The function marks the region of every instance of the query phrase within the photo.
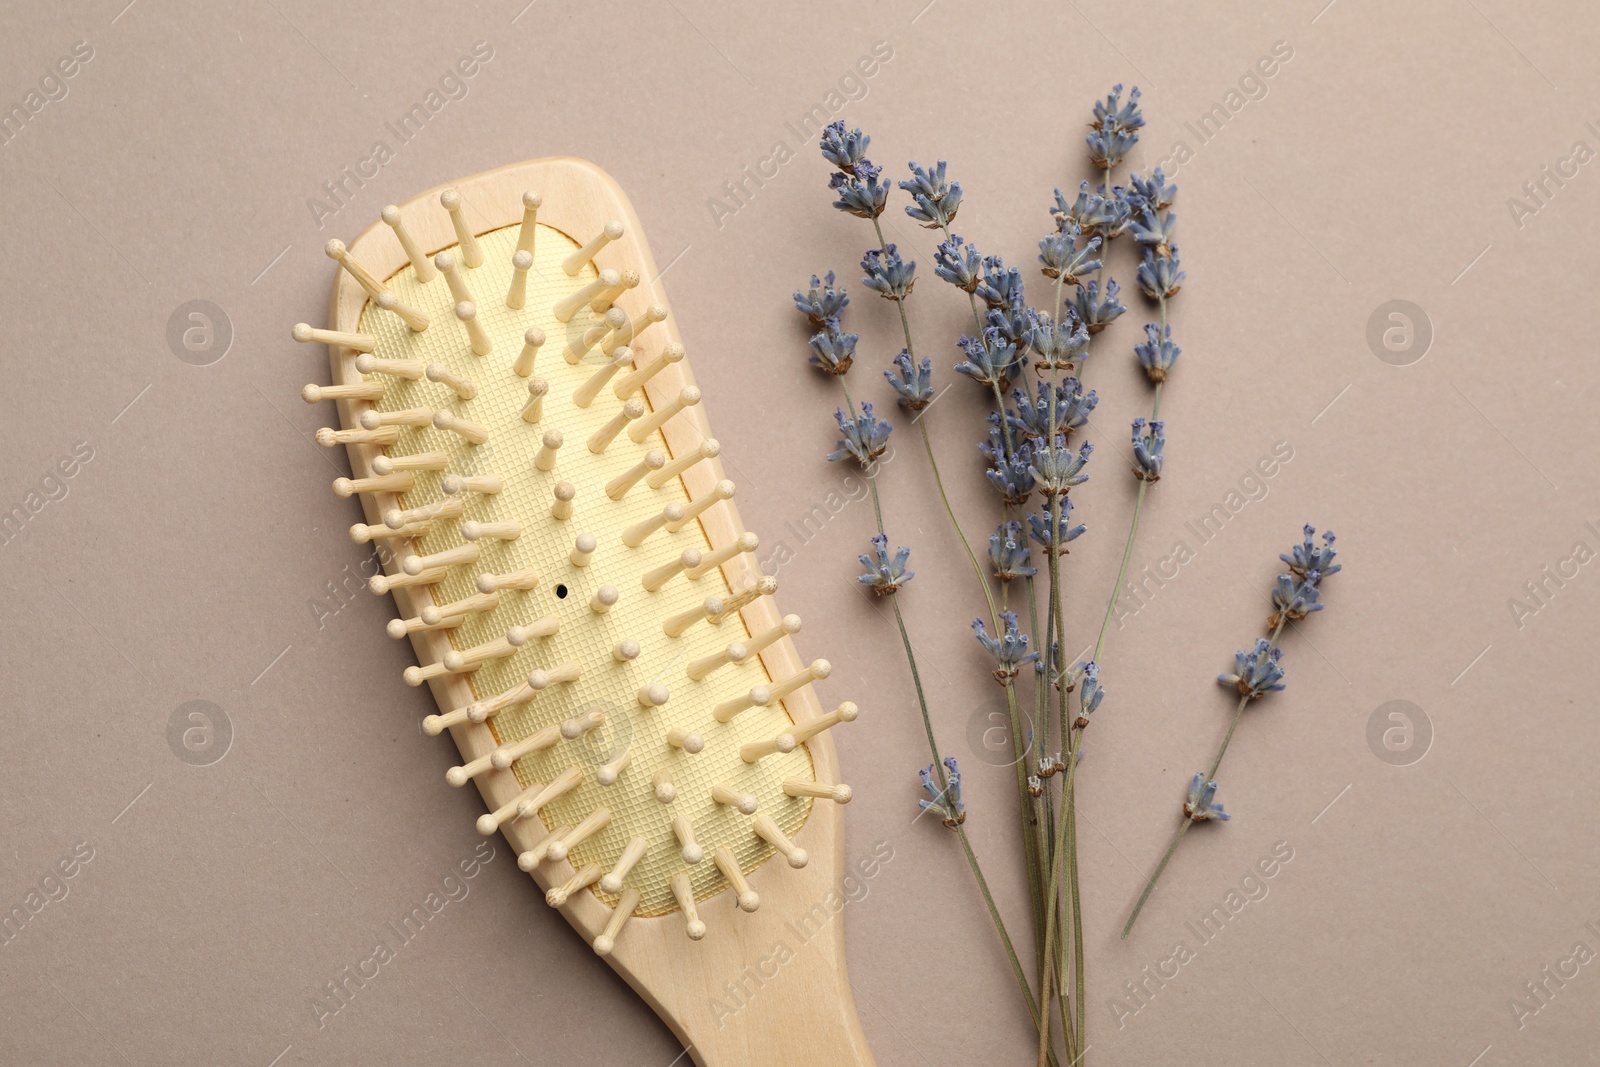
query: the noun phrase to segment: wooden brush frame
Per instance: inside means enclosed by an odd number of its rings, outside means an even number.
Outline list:
[[[812,858],[804,869],[791,869],[779,855],[752,874],[761,897],[760,910],[750,915],[736,909],[733,887],[700,902],[698,913],[708,929],[703,941],[688,940],[681,913],[633,917],[605,959],[662,1017],[701,1067],[869,1065],[873,1062],[858,1021],[845,968],[842,919],[831,907],[844,871],[841,805],[818,800],[794,839]],[[524,218],[523,192],[537,189],[543,198],[537,221],[582,243],[612,220],[624,222],[624,232],[596,260],[636,268],[642,277],[629,306],[667,305],[638,217],[610,176],[581,159],[552,158],[511,165],[427,191],[399,206],[401,222],[428,257],[459,244],[451,216],[439,204],[445,189],[459,191],[471,229],[479,235],[517,224]],[[382,282],[411,263],[391,226],[377,221],[349,245],[349,254]],[[349,272],[340,270],[330,303],[329,327],[357,334],[370,296]],[[613,913],[593,892],[579,890],[558,909],[591,945],[602,934]],[[661,429],[673,455],[682,456],[711,435],[702,406],[683,409]],[[689,358],[664,367],[645,387],[656,411],[693,383]],[[732,500],[725,500],[698,519],[713,547],[728,545],[743,532]],[[464,763],[485,757],[498,745],[487,723],[450,727]],[[491,812],[513,800],[522,788],[508,771],[476,775],[475,782]],[[428,680],[441,710],[463,707],[475,700],[465,675],[448,674]],[[759,653],[773,679],[790,677],[806,667],[787,636]],[[826,731],[805,741],[819,783],[841,781],[834,747]],[[446,630],[421,630],[410,634],[419,665],[439,664],[453,646]],[[539,817],[508,822],[501,830],[517,854],[533,848],[548,832]],[[700,498],[725,477],[720,460],[711,456],[682,474],[691,496]],[[328,344],[334,384],[359,384],[356,349]],[[783,698],[789,715],[800,725],[824,713],[808,684]],[[429,586],[391,589],[402,617],[414,618],[434,603]],[[722,565],[732,588],[750,586],[763,576],[747,551]],[[782,615],[766,595],[743,608],[752,631],[776,626]],[[400,496],[382,491],[359,493],[368,523],[377,525]],[[543,891],[562,884],[574,874],[568,863],[545,861],[531,873]],[[354,478],[372,477],[378,445],[348,444]],[[831,914],[818,935],[798,944],[789,924],[818,914]],[[340,424],[354,429],[366,403],[338,399]],[[789,949],[775,975],[757,970],[781,943]],[[671,316],[651,328],[682,344]],[[515,354],[498,350],[487,359],[508,367]],[[461,324],[436,320],[429,329],[458,330]],[[540,360],[562,358],[553,340]],[[480,301],[503,299],[504,293],[476,293]],[[537,962],[530,960],[530,982],[541,979]],[[564,449],[584,449],[584,441],[568,440]]]

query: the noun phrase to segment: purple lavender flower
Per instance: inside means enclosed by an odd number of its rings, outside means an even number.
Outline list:
[[[1000,525],[996,532],[990,535],[989,554],[997,579],[1002,582],[1008,582],[1018,577],[1034,577],[1038,570],[1028,565],[1030,555],[1026,538],[1023,534],[1021,523],[1013,520]]]
[[[1069,304],[1065,308],[1064,322],[1054,324],[1048,314],[1030,308],[1029,323],[1026,338],[1027,347],[1041,358],[1040,367],[1059,370],[1071,369],[1086,356],[1090,341],[1089,330],[1077,319],[1074,308]]]
[[[961,185],[946,180],[947,162],[941,159],[931,171],[925,170],[914,161],[908,164],[914,178],[898,182],[899,187],[911,194],[915,205],[905,208],[907,215],[930,229],[946,229],[956,216],[962,197]]]
[[[1023,666],[1038,660],[1038,652],[1028,652],[1029,639],[1027,634],[1020,631],[1016,614],[1004,611],[999,618],[1004,628],[999,636],[991,636],[981,619],[975,619],[972,625],[975,635],[981,644],[996,661],[996,667],[993,672],[995,679],[1004,684],[1017,676]]]
[[[835,172],[830,179],[830,187],[839,195],[833,206],[842,211],[866,219],[876,219],[884,211],[890,186],[878,179],[882,170],[863,159],[857,165],[853,173]]]
[[[1103,263],[1097,256],[1103,240],[1097,236],[1090,237],[1081,248],[1077,246],[1082,231],[1074,224],[1043,238],[1039,243],[1041,271],[1047,278],[1061,278],[1064,284],[1077,285],[1082,277],[1100,269]]]
[[[884,596],[892,594],[914,577],[914,573],[905,569],[911,548],[901,545],[893,557],[887,553],[887,536],[880,533],[872,537],[873,555],[862,554],[858,557],[867,572],[857,577],[858,583],[872,587],[875,596]]]
[[[1147,208],[1138,213],[1137,217],[1130,219],[1129,230],[1137,243],[1150,249],[1159,257],[1165,257],[1170,253],[1171,241],[1175,228],[1177,218],[1176,213],[1169,211],[1161,215]]]
[[[1020,309],[1024,304],[1022,275],[1017,269],[1006,267],[1001,257],[991,256],[984,259],[984,277],[977,287],[976,296],[992,309]]]
[[[1006,505],[1018,506],[1025,504],[1035,485],[1035,474],[1031,461],[1031,448],[1025,444],[1017,447],[1013,455],[1000,457],[986,473],[989,480],[1002,494]]]
[[[1159,300],[1178,294],[1187,275],[1181,268],[1178,246],[1172,245],[1168,256],[1158,256],[1151,250],[1147,250],[1137,270],[1136,281],[1141,291],[1150,299]]]
[[[943,793],[936,787],[932,765],[918,772],[923,786],[931,799],[919,800],[921,810],[934,812],[941,817],[945,825],[952,828],[964,822],[966,817],[965,807],[961,795],[961,777],[957,761],[954,757],[945,757],[943,762],[947,772],[948,789]]]
[[[1298,620],[1306,618],[1310,614],[1324,609],[1326,605],[1321,603],[1319,584],[1321,576],[1316,570],[1310,570],[1303,577],[1280,573],[1277,577],[1272,598],[1276,610],[1269,620],[1268,626],[1274,630],[1285,620]]]
[[[975,245],[967,243],[958,234],[938,245],[935,254],[935,274],[956,287],[970,293],[974,292],[982,276],[982,257]]]
[[[1184,809],[1189,818],[1194,821],[1227,821],[1232,817],[1225,812],[1222,804],[1214,802],[1219,783],[1213,781],[1207,781],[1203,773],[1197,773],[1191,781]]]
[[[1073,504],[1070,496],[1063,495],[1057,498],[1060,511],[1053,529],[1049,513],[1029,513],[1027,518],[1032,539],[1049,550],[1065,555],[1068,551],[1066,545],[1086,532],[1086,526],[1082,524],[1074,526],[1070,520]]]
[[[1069,206],[1058,190],[1056,195],[1057,203],[1052,213],[1056,217],[1058,228],[1077,225],[1085,234],[1098,235],[1108,240],[1121,236],[1126,231],[1131,215],[1132,208],[1126,197],[1126,191],[1120,186],[1113,186],[1109,191],[1103,184],[1092,190],[1086,180],[1081,185],[1077,198]]]
[[[1005,339],[996,327],[988,327],[981,338],[963,335],[957,343],[967,358],[955,365],[954,370],[984,385],[998,384],[1002,391],[1009,389],[1011,380],[1025,368],[1026,358],[1015,344]]]
[[[865,152],[871,139],[858,128],[847,130],[843,121],[834,121],[823,130],[820,145],[822,154],[832,164],[848,174],[854,174],[859,164],[866,161]]]
[[[1235,672],[1219,674],[1218,680],[1221,684],[1234,687],[1240,694],[1251,699],[1257,699],[1269,692],[1280,691],[1285,688],[1283,683],[1284,673],[1280,666],[1281,650],[1272,646],[1265,638],[1259,638],[1251,650],[1236,652]]]
[[[824,319],[822,330],[811,337],[809,343],[811,351],[809,362],[830,374],[844,375],[852,365],[858,339],[857,335],[843,332],[838,318]]]
[[[1133,346],[1135,353],[1149,380],[1153,382],[1163,382],[1181,353],[1181,347],[1172,341],[1170,324],[1163,331],[1157,324],[1146,324],[1145,328],[1147,339],[1145,343]]]
[[[1138,142],[1140,136],[1130,130],[1115,126],[1108,125],[1099,129],[1091,131],[1086,137],[1091,162],[1100,168],[1109,171],[1119,165]]]
[[[1080,705],[1080,714],[1075,724],[1079,729],[1089,725],[1089,718],[1098,708],[1104,699],[1105,691],[1099,682],[1099,670],[1095,661],[1079,662],[1078,672],[1082,679],[1079,695]]]
[[[828,456],[829,461],[838,461],[848,457],[856,459],[863,467],[868,467],[886,451],[892,428],[890,423],[876,418],[872,404],[862,402],[859,416],[851,416],[841,409],[836,410],[836,420],[843,438],[838,442],[839,448]]]
[[[1325,578],[1341,570],[1343,566],[1334,562],[1336,551],[1334,546],[1335,536],[1331,530],[1323,533],[1323,544],[1319,545],[1315,542],[1317,531],[1312,525],[1306,525],[1303,529],[1303,541],[1291,549],[1291,554],[1280,555],[1280,559],[1297,575],[1304,576],[1313,571]]]
[[[1103,300],[1099,280],[1091,280],[1075,289],[1075,312],[1091,335],[1099,333],[1126,311],[1119,299],[1120,287],[1116,281],[1108,278],[1105,283]]]
[[[1138,87],[1132,87],[1125,105],[1121,102],[1122,84],[1115,84],[1102,103],[1098,100],[1094,106],[1094,120],[1091,128],[1100,129],[1111,127],[1134,131],[1145,126],[1139,103],[1142,93]]]
[[[1133,188],[1133,194],[1141,204],[1153,211],[1164,211],[1174,202],[1177,194],[1177,186],[1168,184],[1163,170],[1157,167],[1149,180],[1142,179],[1138,174],[1130,175],[1130,183]]]
[[[1134,474],[1142,481],[1152,482],[1159,480],[1163,463],[1162,451],[1164,446],[1164,421],[1156,420],[1147,423],[1142,417],[1134,420],[1132,426],[1132,442],[1135,458]]]
[[[1037,483],[1039,491],[1047,497],[1065,494],[1072,488],[1088,480],[1089,475],[1081,473],[1094,449],[1092,443],[1084,442],[1075,454],[1068,446],[1064,436],[1058,436],[1052,446],[1048,447],[1036,443],[1032,450],[1032,465],[1030,472]]]
[[[869,250],[864,256],[861,263],[865,285],[887,299],[902,300],[911,292],[914,286],[915,262],[903,260],[895,244],[889,243],[882,249]]]
[[[835,272],[829,271],[823,280],[814,275],[810,278],[810,292],[795,291],[793,295],[795,304],[800,313],[806,316],[814,327],[822,328],[829,319],[837,319],[850,301],[844,286],[835,286]]]
[[[893,370],[883,372],[898,395],[901,406],[910,411],[916,412],[927,408],[935,398],[932,376],[931,359],[923,357],[919,365],[914,364],[908,352],[903,350],[895,357]]]
[[[1014,413],[1007,409],[1003,412],[991,411],[986,418],[987,428],[986,437],[978,445],[979,452],[993,465],[1001,464],[1009,454],[1006,439],[1008,434],[1013,440],[1022,433]]]
[[[1053,424],[1054,433],[1068,435],[1084,426],[1099,400],[1095,390],[1083,391],[1079,379],[1070,377],[1059,381],[1053,390],[1055,403],[1054,420],[1050,409],[1052,390],[1049,382],[1037,382],[1037,400],[1031,399],[1024,390],[1016,390],[1011,395],[1016,407],[1016,424],[1030,437],[1044,437],[1050,435]]]

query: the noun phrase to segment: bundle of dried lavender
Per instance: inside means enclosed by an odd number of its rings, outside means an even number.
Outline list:
[[[919,774],[927,796],[920,805],[957,833],[1038,1030],[1039,1064],[1056,1063],[1056,1038],[1075,1065],[1089,1046],[1084,1034],[1085,970],[1076,829],[1076,774],[1084,733],[1105,697],[1100,664],[1149,489],[1162,475],[1166,425],[1159,417],[1163,389],[1180,354],[1168,317],[1169,302],[1185,281],[1173,237],[1175,189],[1158,168],[1147,180],[1132,173],[1129,188],[1111,182],[1144,127],[1139,90],[1116,87],[1095,106],[1087,142],[1089,159],[1105,176],[1099,185],[1083,182],[1074,199],[1056,191],[1050,232],[1038,243],[1040,270],[1051,285],[1048,311],[1027,303],[1022,272],[951,231],[964,194],[943,160],[928,169],[912,161],[909,178],[897,184],[911,198],[905,214],[943,237],[934,255],[934,275],[966,294],[974,331],[959,338],[955,370],[983,389],[993,403],[979,447],[987,480],[999,494],[1002,520],[989,538],[986,570],[951,506],[931,443],[929,408],[937,395],[931,359],[916,357],[907,305],[917,279],[916,264],[885,240],[881,220],[893,188],[867,156],[870,137],[837,121],[820,138],[838,211],[872,222],[874,241],[861,260],[863,284],[894,304],[905,344],[884,372],[901,408],[913,417],[949,522],[969,558],[987,609],[972,628],[1006,697],[1038,977],[1030,983],[967,838],[958,764],[941,752],[897,593],[912,579],[907,546],[891,550],[877,489],[877,460],[887,449],[892,426],[845,386],[860,340],[841,325],[850,298],[831,272],[793,297],[811,327],[810,361],[839,380],[846,405],[834,414],[842,437],[831,459],[859,463],[868,476],[877,524],[859,581],[891,602],[933,759]],[[1151,385],[1150,417],[1133,420],[1131,465],[1138,484],[1120,569],[1089,659],[1070,667],[1064,657],[1061,561],[1086,528],[1072,520],[1071,490],[1087,481],[1093,445],[1072,439],[1084,431],[1099,398],[1081,382],[1093,339],[1127,311],[1103,263],[1111,241],[1127,233],[1141,247],[1136,282],[1158,312],[1133,352]],[[1320,606],[1303,567],[1299,579],[1280,591],[1280,625]],[[1223,818],[1207,776],[1197,782],[1187,818]],[[1240,678],[1266,679],[1258,660],[1273,653],[1240,664]],[[1021,384],[1030,366],[1036,375],[1031,387]]]

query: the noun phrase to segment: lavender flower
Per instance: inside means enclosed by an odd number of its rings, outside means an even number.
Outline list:
[[[1269,620],[1269,627],[1275,629],[1285,620],[1298,620],[1306,618],[1310,614],[1324,609],[1325,605],[1320,602],[1320,591],[1318,587],[1321,576],[1316,570],[1309,570],[1305,575],[1298,578],[1289,574],[1278,574],[1272,598],[1276,611]]]
[[[1171,340],[1171,325],[1166,326],[1164,331],[1157,324],[1146,324],[1145,329],[1147,337],[1146,343],[1133,346],[1135,353],[1149,380],[1158,383],[1164,381],[1181,353],[1181,347]]]
[[[916,412],[927,408],[934,400],[935,394],[932,382],[931,360],[924,356],[919,365],[915,365],[907,351],[903,350],[894,359],[894,370],[884,372],[891,385],[899,396],[899,404],[910,411]]]
[[[1080,278],[1101,268],[1101,260],[1096,258],[1103,240],[1097,236],[1089,238],[1080,249],[1076,244],[1082,232],[1076,225],[1070,225],[1065,229],[1047,236],[1039,242],[1041,269],[1045,276],[1051,278],[1061,278],[1065,284],[1076,285],[1080,283]]]
[[[1139,136],[1131,130],[1109,124],[1091,132],[1086,137],[1091,161],[1100,168],[1109,171],[1119,165],[1139,140]]]
[[[1142,179],[1138,174],[1130,175],[1130,183],[1133,188],[1133,195],[1144,205],[1154,211],[1164,211],[1173,203],[1177,194],[1177,186],[1167,184],[1165,175],[1162,169],[1157,167],[1149,180]]]
[[[1059,189],[1055,192],[1056,205],[1052,212],[1060,229],[1077,226],[1085,233],[1113,239],[1126,231],[1133,209],[1126,196],[1126,191],[1120,186],[1114,186],[1109,191],[1102,185],[1092,190],[1088,182],[1084,180],[1080,186],[1077,197],[1069,204]]]
[[[988,328],[992,330],[1008,344],[1018,349],[1020,359],[1024,366],[1027,358],[1028,339],[1037,313],[1025,305],[1019,289],[1014,303],[1007,307],[990,308],[983,316]]]
[[[1079,697],[1080,703],[1080,713],[1074,725],[1081,729],[1089,725],[1089,716],[1095,712],[1103,701],[1105,690],[1099,685],[1098,666],[1094,661],[1079,662],[1078,672],[1082,679]]]
[[[884,211],[890,186],[878,180],[882,170],[864,159],[857,164],[853,173],[835,172],[830,179],[830,187],[839,195],[833,206],[846,213],[867,219],[876,219]]]
[[[1027,516],[1031,537],[1042,546],[1059,554],[1067,554],[1066,545],[1086,532],[1086,526],[1082,524],[1074,526],[1071,522],[1071,513],[1073,506],[1070,496],[1058,497],[1060,512],[1053,530],[1049,513],[1031,513]]]
[[[1157,419],[1148,423],[1142,418],[1136,418],[1132,425],[1132,442],[1136,464],[1133,472],[1142,481],[1152,482],[1159,480],[1163,462],[1162,452],[1164,445],[1164,422]]]
[[[1138,87],[1131,88],[1126,105],[1121,103],[1122,84],[1115,84],[1103,102],[1097,101],[1094,106],[1094,120],[1091,127],[1098,130],[1109,127],[1135,131],[1145,126],[1139,103],[1142,94]]]
[[[857,335],[843,332],[837,318],[827,318],[823,324],[823,329],[809,340],[810,351],[809,362],[830,374],[844,375],[852,365],[858,339]]]
[[[871,538],[874,555],[862,554],[858,557],[867,571],[857,579],[861,584],[871,586],[876,596],[884,596],[892,594],[914,577],[914,573],[905,569],[910,551],[909,547],[900,546],[892,559],[887,552],[887,536],[879,532]]]
[[[847,130],[843,121],[834,121],[823,130],[820,145],[822,154],[832,164],[848,174],[854,174],[859,163],[866,162],[865,152],[871,139],[858,128]]]
[[[1226,821],[1232,817],[1225,812],[1222,804],[1214,802],[1219,785],[1214,781],[1207,781],[1203,773],[1197,773],[1192,779],[1184,809],[1190,820],[1198,822],[1211,820]]]
[[[1149,248],[1159,257],[1164,258],[1170,254],[1171,242],[1177,219],[1176,212],[1158,213],[1146,207],[1137,218],[1130,219],[1129,230],[1139,245]]]
[[[1139,132],[1144,124],[1144,117],[1139,110],[1139,89],[1136,85],[1128,94],[1128,102],[1122,103],[1122,86],[1116,85],[1106,97],[1106,102],[1095,101],[1093,129],[1085,140],[1090,148],[1090,161],[1103,170],[1113,170],[1139,142]]]
[[[1071,488],[1088,480],[1089,475],[1081,473],[1093,450],[1093,444],[1085,442],[1075,455],[1067,446],[1066,437],[1057,437],[1053,446],[1045,447],[1036,445],[1033,450],[1033,464],[1030,471],[1041,493],[1048,497],[1067,493]]]
[[[1068,435],[1084,426],[1099,400],[1095,390],[1083,391],[1079,379],[1070,377],[1057,382],[1053,390],[1049,382],[1037,382],[1037,400],[1031,399],[1025,391],[1019,389],[1012,392],[1011,397],[1016,406],[1014,421],[1021,431],[1031,437],[1045,437],[1050,435],[1052,428],[1056,434]],[[1052,391],[1054,396],[1055,410],[1052,422],[1051,401]]]
[[[984,276],[976,290],[977,297],[992,309],[1019,309],[1024,306],[1022,274],[1015,268],[1007,268],[1001,257],[991,256],[984,260]]]
[[[989,555],[997,579],[1002,582],[1008,582],[1018,577],[1034,577],[1038,569],[1027,565],[1030,555],[1020,522],[1010,521],[1003,524],[989,538]]]
[[[1273,646],[1264,638],[1259,638],[1251,650],[1236,652],[1236,664],[1234,673],[1219,674],[1218,680],[1220,684],[1232,686],[1242,695],[1251,699],[1257,699],[1269,692],[1280,691],[1285,688],[1283,683],[1284,673],[1280,666],[1281,650]]]
[[[986,420],[988,428],[985,439],[979,442],[978,450],[992,464],[1000,464],[1011,453],[1006,439],[1008,435],[1013,438],[1021,432],[1013,413],[1007,410],[1003,413],[997,411],[988,413]]]
[[[1016,506],[1025,504],[1035,485],[1035,473],[1030,461],[1031,448],[1024,445],[1017,448],[1015,454],[998,458],[995,466],[986,471],[988,479],[1002,494],[1006,504]]]
[[[1157,300],[1172,296],[1179,292],[1187,274],[1182,270],[1177,245],[1172,245],[1168,256],[1158,256],[1151,251],[1147,251],[1136,272],[1137,285],[1147,297]]]
[[[1071,369],[1085,357],[1090,343],[1089,331],[1077,319],[1072,306],[1067,304],[1065,321],[1054,324],[1048,314],[1030,309],[1029,324],[1025,339],[1029,348],[1041,358],[1040,367],[1059,370]]]
[[[966,815],[961,793],[961,777],[957,761],[954,757],[945,757],[943,762],[947,772],[948,788],[943,794],[935,785],[932,765],[919,772],[923,787],[932,799],[919,801],[920,808],[925,811],[931,810],[940,816],[947,827],[953,828],[965,821]]]
[[[935,254],[935,275],[970,294],[975,291],[982,274],[982,257],[975,245],[967,243],[958,234],[938,245]]]
[[[944,229],[955,219],[962,197],[961,185],[946,180],[947,162],[941,159],[931,171],[925,170],[914,161],[908,164],[914,179],[899,181],[899,187],[911,194],[915,205],[905,208],[907,215],[931,229]]]
[[[797,290],[793,295],[796,307],[811,323],[814,327],[821,328],[831,319],[837,319],[850,301],[843,286],[835,286],[835,273],[829,270],[824,280],[811,276],[809,292],[803,293]]]
[[[1076,314],[1091,335],[1099,333],[1127,310],[1118,299],[1120,287],[1114,279],[1106,279],[1103,300],[1099,280],[1091,280],[1076,289],[1074,301]]]
[[[1335,535],[1330,531],[1324,532],[1322,545],[1315,544],[1316,530],[1311,524],[1303,527],[1304,537],[1302,543],[1293,547],[1290,554],[1279,555],[1293,573],[1304,576],[1313,570],[1324,578],[1338,572],[1343,566],[1334,562],[1336,551],[1334,547]]]
[[[894,244],[890,243],[883,248],[867,251],[860,264],[865,273],[864,284],[887,299],[902,300],[912,291],[914,284],[915,263],[903,260]]]
[[[982,620],[976,618],[971,626],[980,643],[996,661],[997,666],[993,672],[995,679],[1004,684],[1015,678],[1023,666],[1038,660],[1038,652],[1028,652],[1029,636],[1019,630],[1017,616],[1013,613],[1004,611],[999,618],[1005,629],[999,637],[990,636]]]
[[[848,415],[841,409],[836,410],[836,420],[843,437],[838,443],[839,448],[828,456],[830,461],[838,461],[852,456],[864,467],[868,467],[887,450],[892,427],[889,422],[876,419],[872,404],[863,402],[861,414],[857,416]]]
[[[962,336],[957,343],[967,357],[953,367],[956,371],[983,385],[997,384],[1002,391],[1009,389],[1012,378],[1020,374],[1025,365],[1025,357],[1014,344],[1005,340],[997,328],[991,327],[985,330],[982,338]]]

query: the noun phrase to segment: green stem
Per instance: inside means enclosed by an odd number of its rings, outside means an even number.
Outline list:
[[[1039,833],[1039,823],[1027,790],[1025,760],[1027,740],[1023,735],[1013,687],[1008,683],[1008,709],[1010,713],[1014,751],[1018,754],[1017,775],[1020,814],[1025,846],[1025,857],[1033,906],[1036,951],[1040,947],[1039,934],[1043,921],[1042,870],[1042,844]],[[919,418],[919,424],[930,465],[952,526],[971,560],[990,607],[993,626],[998,629],[999,623],[988,581],[949,503],[926,427]],[[908,358],[915,361],[914,343],[903,299],[894,299],[900,321]],[[879,219],[875,216],[872,220],[880,251],[887,257],[889,248]],[[1009,450],[1009,430],[1002,417],[1002,434]],[[997,400],[1000,392],[995,384]],[[976,317],[976,303],[972,306]]]
[[[987,911],[1001,941],[1024,999],[1037,1026],[1040,1008],[1028,984],[1013,942],[993,898],[980,864],[971,847],[964,828],[958,823],[956,828],[968,865],[977,883]],[[897,599],[891,598],[894,617],[913,682],[941,797],[949,795],[949,782],[933,729],[927,701],[911,640]],[[870,468],[867,472],[870,493],[879,534],[884,534],[881,501],[876,480],[876,471]],[[854,415],[857,408],[841,375],[839,381],[850,413]],[[1051,1063],[1056,1062],[1052,1052]]]
[[[1208,780],[1214,780],[1245,708],[1251,698],[1247,695],[1241,695],[1228,730],[1217,752],[1207,777]],[[1288,620],[1284,616],[1278,622],[1268,639],[1269,646],[1275,645]]]
[[[1127,573],[1138,530],[1143,507],[1150,482],[1142,478],[1139,483],[1135,506],[1115,583],[1107,604],[1092,658],[1097,662],[1103,653],[1109,630],[1121,589]]]
[[[941,501],[973,568],[986,600],[991,617],[991,625],[998,628],[998,613],[988,579],[954,513],[933,452],[924,412],[916,420]]]
[[[1155,886],[1168,864],[1178,844],[1193,822],[1186,814],[1171,841],[1155,871],[1148,881],[1121,934],[1121,939],[1126,939]]]
[[[981,892],[992,921],[1003,942],[1017,982],[1036,1025],[1040,1025],[1040,1015],[1039,1006],[1029,986],[1018,956],[984,878],[963,826],[958,825],[956,829],[971,868],[979,884]],[[1058,1063],[1052,1050],[1049,1057],[1051,1064]]]

